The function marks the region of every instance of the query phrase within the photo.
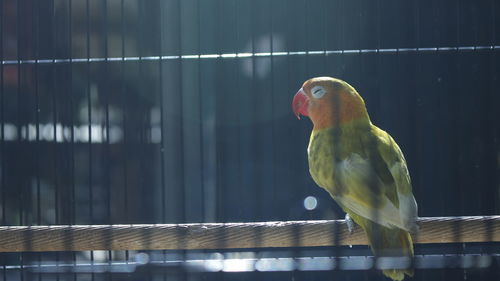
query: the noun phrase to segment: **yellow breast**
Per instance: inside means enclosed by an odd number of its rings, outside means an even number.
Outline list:
[[[335,167],[334,134],[333,130],[325,130],[313,131],[311,135],[308,150],[309,171],[314,181],[320,186],[324,188],[333,196],[336,194],[335,173]]]

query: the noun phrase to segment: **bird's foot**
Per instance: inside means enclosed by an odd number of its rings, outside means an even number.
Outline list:
[[[419,232],[420,228],[418,224],[416,223],[418,222],[414,222],[414,223],[408,226],[409,232],[414,235],[415,235]]]
[[[346,224],[348,229],[349,233],[352,234],[354,226],[354,223],[352,219],[349,215],[350,214],[346,214],[345,217]]]

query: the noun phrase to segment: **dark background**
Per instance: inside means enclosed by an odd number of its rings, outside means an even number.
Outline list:
[[[352,84],[364,98],[373,123],[390,133],[402,148],[408,163],[420,216],[494,215],[500,212],[499,182],[500,152],[499,140],[500,6],[499,1],[431,1],[179,0],[149,1],[127,0],[51,0],[4,0],[0,2],[1,16],[0,171],[1,225],[216,222],[328,219],[343,218],[344,214],[322,189],[315,185],[308,173],[306,151],[311,125],[309,119],[297,121],[291,110],[291,99],[305,80],[317,76],[336,76]],[[291,277],[284,273],[241,273],[236,276],[221,274],[216,278],[270,279]],[[318,207],[311,211],[305,210],[303,202],[307,196],[317,197]],[[262,55],[246,57],[197,57],[201,55],[255,53]],[[23,255],[3,254],[3,264],[18,264]],[[463,279],[463,270],[441,270],[435,278],[447,279],[446,274],[456,274]],[[294,278],[312,280],[325,273],[300,273]],[[338,272],[356,281],[360,272]],[[381,278],[374,271],[361,278]],[[299,53],[305,51],[335,51],[328,53]],[[190,278],[212,278],[191,273]],[[7,271],[21,277],[23,271]],[[63,252],[56,259],[65,260]],[[490,275],[480,275],[487,281]]]

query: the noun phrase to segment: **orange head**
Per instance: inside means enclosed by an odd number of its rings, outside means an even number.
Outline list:
[[[353,124],[365,125],[371,123],[363,100],[354,88],[344,81],[335,78],[327,77],[316,77],[306,81],[294,97],[292,104],[293,111],[300,120],[300,115],[308,116],[312,121],[314,126],[314,130],[318,130],[326,128],[334,128],[342,125]]]

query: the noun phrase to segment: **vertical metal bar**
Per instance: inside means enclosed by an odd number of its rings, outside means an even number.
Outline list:
[[[55,0],[52,0],[50,4],[52,5],[52,16],[50,28],[52,32],[51,33],[51,37],[50,39],[52,51],[52,55],[51,72],[53,76],[52,81],[52,85],[51,89],[52,93],[53,123],[53,170],[54,190],[55,188],[54,197],[54,205],[55,213],[54,224],[60,224],[59,195],[60,197],[60,187],[58,183],[58,162],[57,158],[58,154],[57,151],[58,147],[57,134],[57,116],[58,112],[57,103],[57,88],[58,90],[57,65],[55,64],[55,60],[58,54],[56,52],[57,45],[55,41],[57,37],[55,33],[56,27],[56,15]],[[56,267],[58,267],[60,260],[60,256],[59,252],[55,252],[56,262]],[[59,269],[56,275],[56,281],[59,281],[60,278]],[[39,274],[40,279],[42,274]]]
[[[363,23],[362,19],[363,19],[360,12],[360,14],[356,15],[358,17],[359,27],[358,31],[357,31],[359,35],[358,48],[356,49],[360,49],[364,48],[362,39],[363,37]],[[359,58],[358,62],[359,64],[359,68],[357,68],[358,72],[358,83],[362,84],[363,82],[362,77],[363,77],[362,73],[363,67],[363,63],[362,63],[364,58],[363,54],[361,52],[359,53],[358,54]],[[359,4],[358,9],[363,13],[365,8],[363,4],[365,2],[359,0]]]
[[[499,61],[499,53],[492,50],[490,55],[491,71],[491,83],[492,85],[491,90],[494,97],[493,104],[498,104],[500,100],[499,96],[494,94],[499,92],[499,84],[498,82],[500,75],[499,67],[497,63],[494,63]],[[491,46],[499,46],[498,37],[498,26],[496,26],[498,19],[499,14],[496,11],[500,10],[500,4],[498,1],[492,0],[492,41]],[[497,188],[496,196],[494,200],[494,207],[496,211],[500,210],[499,200],[500,196],[500,192]],[[494,233],[492,228],[492,224],[488,224],[488,233],[492,236]],[[500,176],[498,173],[499,168],[498,169],[498,164],[496,170],[497,172],[496,180],[497,186],[500,182]],[[498,140],[500,137],[500,133],[497,129],[494,135],[495,139]],[[492,120],[497,120],[499,116],[498,110],[494,114]],[[500,273],[497,271],[496,277],[500,278]],[[498,141],[496,141],[497,146],[498,145]],[[493,122],[494,125],[497,122]]]
[[[125,84],[125,68],[126,70],[125,61],[125,32],[126,28],[124,19],[125,15],[124,0],[121,0],[120,8],[121,10],[121,44],[122,53],[121,68],[121,83],[122,88],[121,93],[123,97],[122,100],[123,122],[123,143],[126,150],[127,144],[127,138],[128,132],[126,124],[127,122],[127,105],[126,98],[127,88]],[[124,213],[125,221],[127,222],[129,221],[128,208],[128,189],[127,174],[128,160],[127,153],[124,153],[124,195]],[[127,261],[128,259],[128,250],[127,253]]]
[[[104,164],[105,168],[105,174],[106,198],[107,206],[106,211],[107,223],[110,224],[112,223],[111,214],[111,194],[110,171],[110,137],[109,104],[109,98],[110,92],[108,68],[109,63],[108,60],[108,18],[108,0],[103,0],[103,14],[102,25],[104,36],[104,56],[105,60],[104,65],[104,73],[105,77],[104,81],[105,85],[104,84],[105,114],[105,158]]]
[[[145,36],[145,23],[144,14],[146,9],[145,5],[147,1],[139,1],[139,13],[138,18],[139,16],[138,40],[139,38],[138,51],[140,60],[139,61],[139,73],[142,77],[141,81],[146,81],[147,74],[144,73],[144,69],[148,69],[147,65],[144,66],[145,63],[142,59],[147,53],[144,48],[145,40],[147,40],[147,36]],[[153,107],[147,109],[148,111],[143,119],[141,126],[141,132],[140,145],[141,149],[147,150],[147,148],[151,143],[151,130],[152,132],[151,114],[147,114],[150,113]],[[138,182],[144,183],[145,179],[144,174],[145,174],[146,166],[144,162],[144,154],[141,154],[140,163],[140,167],[142,179]],[[149,280],[153,279],[152,271],[149,269],[147,276]],[[139,93],[144,92],[144,84],[139,87]],[[153,191],[150,187],[149,192],[145,197],[149,197]],[[154,211],[149,210],[150,213],[154,218]]]
[[[414,1],[414,10],[415,38],[416,48],[424,47],[421,44],[420,23],[421,25],[420,16],[420,1]],[[415,85],[420,85],[421,76],[420,74],[422,70],[420,59],[419,57],[421,54],[417,52],[414,56],[415,66]],[[421,170],[420,165],[420,152],[418,147],[416,143],[413,144],[413,149],[416,155],[415,160],[416,158],[415,165],[417,169]],[[418,105],[417,98],[415,98],[412,106],[414,115],[418,117]],[[410,121],[411,126],[418,127],[418,118],[414,116]],[[443,270],[440,278],[445,279],[444,272]],[[422,212],[423,210],[423,206],[419,206],[419,211]],[[417,87],[417,94],[419,90]],[[418,132],[416,135],[418,136]]]
[[[271,123],[271,137],[270,144],[272,150],[271,154],[272,184],[272,195],[273,201],[278,202],[277,198],[276,175],[276,153],[275,144],[276,146],[275,135],[275,106],[274,95],[275,97],[274,86],[274,60],[273,55],[269,56],[270,64],[270,73],[269,71],[270,79],[270,86],[271,92],[270,99],[271,115],[270,113],[271,120],[270,125]],[[270,53],[272,54],[274,51],[274,41],[273,43],[274,36],[273,13],[272,4],[272,0],[269,0],[269,10],[270,46]],[[273,214],[273,219],[274,219],[281,214]]]
[[[237,172],[238,176],[238,181],[237,179],[239,189],[244,186],[243,181],[243,172],[244,166],[242,162],[243,157],[242,154],[242,142],[243,136],[242,130],[243,126],[242,115],[240,112],[237,116],[237,122],[238,126],[237,135],[237,158],[238,168]],[[245,60],[243,59],[237,59],[234,65],[236,76],[236,92],[238,96],[238,105],[243,106],[249,106],[247,105],[243,105],[242,99],[242,95],[240,90],[241,84],[241,65],[243,65],[243,62],[237,60]],[[239,5],[240,1],[234,1],[234,6],[235,22],[234,24],[236,36],[236,41],[234,53],[239,53],[242,51],[237,48],[239,47],[238,43],[241,42],[241,36],[239,30]]]
[[[224,184],[216,184],[216,221],[221,222],[225,222],[224,209],[224,204],[223,206],[224,198]],[[220,158],[220,145],[219,136],[221,136],[220,130],[221,126],[218,124],[220,119],[218,110],[216,109],[220,108],[219,100],[216,94],[215,99],[215,137],[216,141],[215,148],[216,149],[215,154],[216,162],[219,162]],[[216,73],[216,87],[216,91],[220,90],[220,78],[221,66],[220,59],[217,59],[216,66],[215,65]],[[221,39],[217,38],[217,42],[214,46],[219,54],[223,53],[219,43]],[[216,167],[216,181],[222,179],[221,174],[219,167]],[[220,22],[221,18],[219,13],[217,13],[217,17],[218,21],[215,25],[220,26]],[[220,31],[216,34],[219,36]]]
[[[35,115],[36,137],[35,162],[36,184],[36,195],[37,215],[36,220],[38,225],[41,225],[41,218],[40,179],[40,129],[39,112],[40,114],[39,105],[39,66],[36,61],[34,65],[35,95]],[[35,60],[39,59],[39,45],[40,29],[36,27],[37,33],[33,32],[35,38],[35,42],[34,46],[35,50]],[[35,29],[35,26],[39,27],[39,6],[37,1],[34,1],[38,4],[35,4],[36,12],[34,12],[34,22],[33,26]]]
[[[377,221],[380,216],[380,212],[379,210],[381,203],[378,198],[372,198],[375,208],[374,220]],[[376,48],[379,49],[381,48],[381,36],[380,32],[381,26],[381,21],[380,16],[378,16],[377,25],[377,44]],[[362,80],[363,66],[363,57],[370,56],[368,55],[364,56],[361,52],[359,55],[360,56],[359,65],[360,63],[359,72],[359,76],[358,80],[361,85],[364,81]],[[380,90],[381,86],[380,79],[376,79],[377,90],[380,91],[376,98],[378,99],[377,104],[380,105],[380,101],[381,97]],[[377,53],[377,70],[380,70],[379,65],[382,65],[383,63],[382,57],[380,53]],[[370,145],[370,153],[376,153],[377,148],[377,144],[373,141]],[[372,184],[375,190],[381,190],[382,187],[374,180]],[[362,30],[363,28],[361,19],[363,18],[360,15],[360,43],[363,36]],[[375,239],[380,239],[381,234],[375,233]],[[379,12],[380,2],[377,0],[377,12]],[[374,263],[377,264],[377,256],[375,255]],[[362,7],[361,11],[365,11],[366,7]],[[378,231],[382,232],[383,231],[380,226]],[[363,46],[359,46],[359,50],[363,48]],[[362,6],[363,2],[360,2]],[[374,174],[372,177],[376,177]],[[378,72],[376,75],[378,76]]]
[[[203,118],[203,100],[201,80],[201,59],[198,59],[197,64],[197,80],[198,85],[197,90],[198,90],[199,120],[199,147],[200,145],[199,154],[199,162],[201,190],[201,219],[205,222],[207,218],[206,213],[206,195],[205,197],[206,190],[206,186],[204,183],[205,178],[204,167],[204,160],[203,141],[204,137],[203,130],[204,125]],[[197,26],[198,30],[197,35],[198,35],[197,46],[198,55],[201,55],[201,23],[200,4],[200,0],[197,0],[196,10],[196,17],[198,22]]]
[[[396,70],[397,76],[395,77],[397,84],[396,90],[400,93],[408,90],[402,87],[402,82],[404,78],[402,76],[403,71],[401,70],[402,60],[402,56],[405,55],[398,51],[395,53],[396,59]],[[377,48],[378,49],[382,48],[381,41],[382,28],[381,25],[381,19],[383,15],[381,5],[381,1],[377,0],[378,21],[379,23],[378,29]],[[415,264],[415,256],[413,256],[410,261],[409,268],[414,270],[414,272],[416,271]],[[418,240],[418,232],[411,235],[412,241]],[[395,30],[401,35],[402,29],[399,24]],[[398,7],[401,9],[401,6],[407,3],[400,2]],[[398,20],[402,20],[402,16],[398,14]],[[415,186],[413,183],[413,192],[415,195]],[[416,244],[414,244],[414,254],[416,249]],[[382,89],[379,86],[378,89]],[[377,54],[380,56],[380,53]],[[380,66],[378,69],[380,70]]]
[[[332,249],[334,258],[334,266],[332,272],[333,277],[340,269],[340,263],[341,261],[339,257],[340,251],[339,246],[340,242],[339,233],[339,226],[336,224],[333,225],[334,239],[334,245]],[[341,18],[340,31],[341,42],[345,42],[345,36],[346,38],[345,31],[346,33],[345,24],[345,0],[341,0],[339,4],[339,10],[341,14]],[[345,67],[345,55],[342,51],[341,57],[341,61],[343,66]],[[333,145],[338,146],[338,137],[335,137]],[[340,48],[344,49],[346,46],[339,45]],[[338,156],[334,154],[334,158],[338,158]],[[337,106],[336,110],[339,111]],[[336,117],[335,120],[339,120]]]
[[[182,189],[180,202],[182,202],[181,207],[181,214],[180,221],[185,223],[187,219],[186,212],[187,214],[186,205],[187,193],[185,188],[186,184],[185,174],[186,174],[184,169],[186,160],[185,157],[186,156],[184,144],[185,135],[184,132],[185,121],[184,112],[184,101],[183,72],[183,63],[181,57],[183,53],[182,36],[182,0],[178,0],[179,10],[179,38],[178,36],[179,44],[179,92],[181,95],[179,107],[179,116],[181,116],[181,132],[180,130],[181,138],[181,147],[178,148],[181,152],[181,163],[178,164],[182,167],[181,172],[182,173],[181,178],[180,186]],[[189,275],[187,271],[183,269],[182,274],[182,280],[189,280]],[[183,249],[182,254],[182,259],[184,262],[187,258],[187,251]]]
[[[69,86],[67,90],[68,91],[69,101],[70,127],[71,125],[70,134],[70,169],[71,187],[70,210],[70,224],[76,224],[76,194],[75,171],[75,123],[74,116],[75,112],[74,107],[73,78],[73,68],[72,33],[72,27],[73,29],[72,18],[73,15],[72,10],[72,0],[68,0],[68,42],[67,42],[69,50],[69,80]],[[76,268],[76,252],[72,252],[73,267]],[[77,281],[77,275],[76,271],[73,271],[73,280]]]
[[[147,48],[145,47],[149,42],[145,43],[148,38],[146,35],[146,21],[144,17],[144,13],[147,8],[145,7],[146,1],[137,1],[139,6],[137,35],[136,40],[138,41],[139,73],[140,81],[146,81],[151,74],[146,71],[150,70],[146,64],[149,64],[141,58],[147,56]],[[146,107],[147,111],[141,112],[140,135],[139,146],[141,150],[147,151],[151,143],[151,113],[152,107]],[[145,178],[146,170],[145,157],[146,153],[141,153],[139,157],[139,170],[141,171],[139,181],[143,186],[146,180]],[[138,87],[138,92],[140,96],[144,96],[144,89],[146,86],[144,83]],[[152,188],[149,188],[142,199],[146,198],[151,198]],[[154,213],[150,207],[147,211],[154,218]],[[151,271],[148,271],[148,279],[152,280]],[[143,234],[144,238],[148,238],[148,234]],[[142,216],[140,216],[141,220]]]
[[[105,144],[104,167],[104,171],[106,194],[106,215],[108,224],[112,224],[111,211],[111,180],[110,169],[111,163],[110,156],[111,158],[110,149],[110,132],[109,125],[110,127],[109,116],[109,98],[111,87],[109,86],[108,61],[108,23],[108,1],[104,0],[102,3],[103,7],[102,27],[104,35],[104,57],[106,61],[104,63],[104,74],[105,76],[103,88],[104,88],[105,110]],[[111,265],[113,258],[113,253],[110,249],[108,252],[108,265],[111,269]],[[107,271],[107,279],[110,280],[112,276],[110,271]]]
[[[226,129],[224,123],[224,103],[225,91],[223,74],[224,68],[224,60],[218,57],[215,63],[215,70],[216,74],[215,79],[215,90],[218,94],[214,95],[215,115],[215,139],[217,140],[215,146],[215,155],[217,163],[223,163],[225,154],[224,144],[226,143],[224,138]],[[220,184],[216,185],[216,206],[217,210],[216,215],[216,221],[226,222],[228,218],[225,213],[226,207],[225,200],[227,182],[221,168],[222,165],[217,165],[216,170],[216,180],[218,180]],[[213,23],[218,31],[214,33],[216,43],[215,46],[216,52],[220,54],[224,53],[223,47],[221,43],[223,37],[222,32],[223,20],[222,11],[226,11],[223,6],[225,0],[218,0],[213,11],[216,11],[216,16],[217,20]],[[225,229],[221,234],[222,238],[227,235]],[[221,273],[219,278],[224,279],[224,275]],[[220,246],[225,244],[223,241]],[[216,125],[220,122],[220,126]]]
[[[0,0],[0,59],[2,63],[0,63],[0,132],[1,136],[0,143],[0,151],[1,155],[0,160],[0,181],[1,199],[2,209],[1,224],[4,225],[6,224],[6,209],[5,205],[6,201],[5,198],[6,194],[5,189],[6,189],[5,180],[5,139],[5,132],[4,99],[4,68],[3,64],[4,56],[4,43],[3,30],[4,26],[3,22],[5,17],[4,16],[4,4],[3,0]],[[3,275],[5,281],[6,279],[6,270],[5,255],[2,255],[4,261],[3,264]]]
[[[345,42],[346,37],[345,32],[345,12],[344,14],[345,2],[347,0],[340,0],[339,3],[340,19],[341,17],[340,24],[340,42]],[[344,69],[344,73],[346,66],[346,62],[344,50],[346,45],[345,44],[340,44],[338,45],[339,49],[341,49],[340,61],[342,66],[341,69]]]
[[[328,0],[324,0],[322,4],[323,4],[323,15],[322,13],[323,18],[324,34],[323,33],[324,39],[324,46],[323,50],[325,51],[324,56],[323,63],[325,76],[328,70],[328,59],[327,61],[328,55],[325,53],[328,48],[327,40],[329,28],[328,27],[328,19],[327,15],[328,11],[327,9],[328,7],[327,2],[328,4]],[[339,267],[338,266],[339,259],[334,258],[334,266],[332,270],[331,269],[332,274],[332,278],[334,278],[335,274],[335,269]],[[339,244],[340,241],[339,241],[337,233],[335,233],[334,238],[335,239],[334,243],[335,245]],[[331,251],[332,252],[332,256],[336,257],[337,255],[337,251],[333,247]],[[337,232],[339,228],[335,227],[334,227],[333,231]],[[288,80],[290,80],[290,73],[288,76]]]
[[[497,56],[497,52],[491,50],[489,55],[490,59],[490,67],[489,71],[491,96],[493,97],[496,95],[493,93],[497,93],[497,79],[495,79],[495,62],[498,62]],[[492,0],[491,3],[491,30],[491,41],[490,45],[493,46],[497,45],[496,38],[498,32],[495,25],[497,16],[495,5],[498,5],[498,1]],[[497,189],[497,192],[494,192],[495,196],[492,200],[493,210],[498,210],[498,202],[499,194]],[[493,234],[492,223],[487,223],[488,231],[488,240],[491,240]],[[493,129],[491,137],[495,138],[499,137],[498,130]],[[499,116],[498,113],[490,113],[493,117],[489,120],[497,120],[494,118]],[[487,253],[491,255],[493,252],[488,246]],[[497,104],[493,98],[491,102],[493,104]],[[495,124],[495,122],[491,122],[490,124]],[[498,176],[497,174],[497,185],[498,183]],[[495,167],[491,170],[494,171]]]
[[[17,114],[18,114],[17,118],[18,142],[18,146],[22,146],[22,137],[21,102],[21,59],[20,48],[21,38],[20,40],[21,32],[20,33],[21,26],[21,1],[17,1],[16,22],[17,28],[16,32],[17,46],[16,45],[17,50],[16,54],[17,58]],[[18,184],[22,185],[17,187],[21,190],[19,196],[19,225],[23,225],[24,209],[25,186],[23,182],[18,180]],[[23,253],[19,253],[20,275],[20,280],[23,281],[24,279],[24,258]],[[18,170],[15,172],[19,173],[20,167],[20,162],[18,159],[16,169]],[[27,138],[27,133],[24,137]]]
[[[39,50],[40,48],[39,43],[40,35],[39,20],[39,16],[40,10],[38,1],[34,1],[36,2],[33,6],[33,21],[32,25],[33,29],[36,29],[36,33],[34,30],[32,33],[34,37],[34,47],[35,57],[34,55],[35,63],[34,67],[35,107],[35,121],[36,131],[35,154],[35,165],[36,187],[36,211],[37,209],[36,224],[41,226],[41,203],[40,180],[40,132],[39,99],[39,67],[37,61],[40,57]],[[42,254],[38,253],[38,265],[40,268],[42,261]],[[41,274],[38,274],[38,280],[41,280]]]
[[[184,137],[183,128],[184,124],[183,115],[183,87],[182,82],[183,78],[182,67],[182,61],[181,57],[183,53],[182,38],[182,16],[181,18],[182,12],[182,0],[178,0],[179,15],[179,30],[178,35],[179,35],[178,39],[179,45],[179,79],[180,83],[179,92],[181,96],[180,101],[179,107],[180,111],[179,112],[179,116],[181,116],[181,125],[182,123],[180,134],[181,140],[179,149],[182,153],[182,157],[181,159],[182,163],[179,163],[180,167],[184,167],[184,161],[185,163],[184,154],[184,148],[183,141]],[[179,187],[183,189],[181,193],[181,198],[180,202],[182,202],[181,207],[181,213],[180,222],[186,222],[186,199],[185,182],[185,178],[184,174],[185,174],[184,168],[181,169],[182,174],[181,177],[181,181]]]
[[[93,223],[93,200],[92,177],[92,107],[90,83],[90,13],[89,0],[86,0],[86,23],[87,27],[86,32],[86,60],[87,58],[86,66],[86,83],[87,101],[88,109],[87,107],[88,127],[88,166],[89,172],[88,176],[89,188],[89,215],[90,223]]]
[[[262,208],[259,205],[260,200],[258,200],[260,197],[260,188],[258,188],[254,200],[253,208],[254,208],[257,220],[261,220],[263,216]],[[255,65],[256,63],[256,59],[255,55],[252,55],[251,61],[252,61],[251,92],[254,93],[256,92],[255,78],[256,76],[256,69]],[[258,133],[255,120],[257,115],[255,103],[255,97],[252,101],[253,113],[254,117],[252,121],[254,121],[252,125],[252,130],[255,137]],[[251,53],[255,54],[256,50],[255,41],[255,36],[256,38],[254,24],[251,24]],[[250,7],[251,19],[255,19],[255,1],[251,1]],[[256,154],[258,144],[257,143],[256,138],[253,138],[252,145],[252,150],[254,153],[254,159]],[[256,169],[252,169],[256,179],[257,176]]]
[[[51,89],[52,93],[53,119],[53,153],[54,161],[53,159],[54,185],[55,191],[54,198],[55,220],[55,224],[58,224],[60,215],[59,206],[59,193],[60,193],[57,176],[57,146],[58,148],[57,139],[57,104],[56,102],[57,98],[56,94],[57,76],[56,66],[54,62],[57,57],[56,48],[54,41],[56,37],[54,33],[55,29],[55,11],[54,0],[51,1],[53,10],[52,19],[50,28],[52,29],[52,36],[51,40],[52,46],[52,55],[51,72],[53,76],[53,85]]]
[[[323,19],[324,33],[323,32],[324,40],[324,45],[323,49],[324,53],[323,56],[323,72],[326,76],[327,74],[327,65],[328,65],[326,52],[328,48],[327,43],[327,39],[329,35],[328,32],[329,31],[327,21],[328,16],[329,12],[327,9],[327,4],[328,0],[323,0],[322,4],[323,6],[322,11],[323,9],[323,13],[322,15]]]
[[[276,160],[276,140],[275,132],[276,134],[275,123],[275,95],[274,86],[275,88],[274,79],[274,58],[271,54],[269,57],[270,65],[269,80],[270,78],[270,105],[271,109],[270,118],[271,138],[270,142],[271,152],[272,185],[272,197],[274,202],[279,202],[277,194],[277,188],[276,179],[277,175],[276,170],[277,165]],[[269,16],[269,20],[270,48],[269,52],[272,54],[274,51],[274,35],[273,12],[273,0],[268,1]],[[272,214],[272,218],[268,218],[274,220],[277,218],[282,219],[281,213],[277,213]],[[294,239],[298,240],[299,233],[294,229]],[[294,253],[294,255],[298,255],[298,253]]]
[[[22,132],[21,107],[21,66],[20,43],[20,35],[21,15],[20,8],[21,10],[20,3],[22,1],[17,1],[17,16],[16,20],[17,24],[16,28],[17,36],[16,35],[17,44],[16,49],[17,47],[16,57],[17,55],[17,90],[17,114],[18,112],[17,120],[18,140],[18,145],[21,145],[23,136]],[[25,189],[21,182],[17,182],[22,186],[18,187],[21,191],[19,194],[19,225],[23,225],[24,209],[24,203],[23,205]],[[19,169],[19,163],[19,159],[17,167]]]
[[[158,60],[159,76],[159,91],[160,113],[160,136],[161,140],[160,145],[160,166],[161,202],[161,223],[166,223],[166,202],[165,197],[166,193],[165,176],[165,126],[164,122],[165,114],[163,95],[164,91],[163,78],[163,62],[161,58],[163,50],[163,28],[164,24],[163,15],[163,6],[161,0],[158,3],[159,28],[159,32],[160,36],[158,48],[158,55],[160,59]],[[162,250],[162,259],[165,264],[167,251],[166,250]],[[162,275],[164,281],[168,280],[165,271]]]
[[[86,79],[87,102],[88,108],[87,112],[89,125],[88,123],[88,176],[89,214],[89,219],[90,223],[94,223],[93,217],[94,213],[93,206],[92,167],[92,103],[91,98],[90,79],[90,7],[89,0],[86,0],[85,6],[86,12],[86,60],[87,58],[86,67]],[[94,264],[94,252],[90,250],[90,258],[91,266],[95,265]],[[95,280],[95,274],[93,270],[91,273],[91,280]]]
[[[309,2],[311,1],[305,0],[304,0],[303,6],[304,4],[304,17],[305,23],[306,29],[305,27],[306,34],[305,39],[306,37],[306,43],[305,45],[306,51],[310,50],[310,39],[307,30],[309,27],[309,21],[310,21],[308,12],[309,10]],[[307,76],[309,76],[310,69],[309,60],[310,57],[307,51],[305,55],[306,68]]]
[[[460,46],[461,36],[461,8],[460,1],[456,1],[456,25],[457,29],[456,36],[456,46]],[[455,57],[455,65],[457,75],[459,75],[460,69],[460,60],[459,51],[457,50],[454,55]],[[453,161],[453,168],[454,166],[453,172],[460,172],[460,165],[459,161]],[[454,104],[456,109],[453,111],[453,115],[458,114],[459,102],[458,98],[455,98],[456,102]],[[459,206],[462,206],[462,202],[463,198],[460,191],[456,193],[458,198]],[[457,140],[455,145],[457,148],[453,151],[460,154],[460,148],[458,144],[461,142]],[[455,130],[459,129],[459,124],[454,120],[457,118],[452,118]],[[458,137],[458,135],[455,131],[453,136]],[[456,231],[460,230],[457,227],[455,230]],[[459,237],[455,236],[454,238],[456,239]]]
[[[70,219],[70,224],[75,224],[75,194],[74,171],[74,133],[73,102],[72,79],[72,10],[72,0],[68,0],[68,42],[66,42],[68,47],[68,85],[68,89],[65,90],[68,92],[69,101],[70,129],[70,149],[71,153],[70,162],[70,176],[71,180],[70,205],[70,213],[69,217]]]
[[[205,194],[204,173],[203,165],[204,161],[203,142],[203,128],[204,124],[203,120],[202,99],[203,96],[201,92],[202,87],[201,84],[201,59],[198,59],[197,76],[198,83],[199,115],[199,142],[200,150],[199,148],[200,153],[199,164],[201,182],[201,205],[202,203],[201,210],[202,214],[201,215],[202,220],[206,220],[206,215],[205,208],[206,204],[205,200],[206,198]],[[197,28],[198,26],[198,38],[197,43],[198,55],[201,55],[201,25],[200,4],[200,0],[197,0],[197,19],[198,23]]]
[[[181,57],[183,53],[182,36],[182,0],[178,0],[179,16],[179,30],[178,34],[179,50],[179,85],[179,92],[181,96],[180,100],[179,109],[180,109],[179,114],[181,118],[181,127],[180,136],[181,140],[179,149],[182,153],[181,163],[178,164],[182,167],[181,172],[181,181],[179,187],[183,189],[181,193],[181,198],[180,202],[182,202],[181,207],[181,216],[180,221],[185,223],[187,218],[186,213],[187,213],[186,206],[185,176],[184,164],[186,160],[184,159],[185,155],[184,138],[184,114],[183,105],[184,101],[183,96],[183,68],[182,61]],[[189,275],[187,271],[183,269],[182,274],[182,280],[189,280]],[[185,261],[187,252],[186,250],[182,250],[182,260]]]
[[[161,176],[161,222],[166,224],[166,207],[165,196],[166,192],[165,179],[164,166],[165,168],[165,158],[164,121],[165,111],[163,101],[163,62],[161,58],[163,49],[163,31],[162,27],[164,26],[163,15],[163,8],[162,3],[163,2],[159,1],[159,7],[158,7],[160,28],[159,26],[160,37],[158,49],[159,49],[158,54],[160,58],[158,61],[159,73],[159,90],[160,112],[160,136],[161,140],[160,145]]]
[[[2,207],[1,224],[6,226],[6,208],[5,204],[6,202],[5,198],[6,194],[5,189],[6,189],[5,178],[5,132],[4,99],[4,68],[3,64],[4,56],[4,41],[3,30],[4,26],[3,22],[5,17],[4,16],[4,4],[3,0],[0,0],[0,59],[2,63],[0,63],[0,132],[1,136],[0,143],[0,179],[1,201]],[[3,265],[3,280],[6,280],[6,268],[5,255],[2,255]]]
[[[292,85],[291,79],[292,75],[292,69],[291,56],[286,56],[286,62],[287,68],[286,66],[287,71],[286,82],[288,86],[288,92],[290,93],[294,93],[294,89]],[[290,28],[290,25],[287,25],[287,27],[285,31],[285,35],[287,39],[286,42],[286,50],[290,51],[291,50],[290,45],[290,39],[293,38],[293,35]],[[295,270],[291,272],[292,280],[298,280],[300,279],[299,274],[301,274],[299,272],[296,267]],[[285,12],[286,16],[291,14],[290,7],[292,5],[285,5]],[[294,253],[295,256],[298,256],[298,253]],[[293,238],[297,240],[296,236]]]
[[[243,183],[243,170],[241,150],[242,144],[241,139],[242,141],[242,119],[241,114],[237,114],[238,121],[237,119],[238,128],[237,135],[238,153],[237,157],[238,169],[237,174],[238,172],[238,183],[240,188],[244,186]],[[241,85],[240,70],[239,72],[241,62],[235,61],[236,85],[236,93],[238,93],[238,104],[242,106],[240,89]],[[235,24],[234,24],[236,35],[236,42],[238,43],[240,42],[239,23],[238,18],[239,20],[238,5],[239,1],[234,1]],[[238,44],[236,44],[234,53],[239,53]]]
[[[142,33],[143,25],[144,1],[137,1],[138,9],[138,25],[137,32],[135,40],[137,41],[137,50],[139,59],[138,64],[138,76],[140,77],[139,81],[144,81],[144,75],[143,71],[144,67],[143,68],[144,61],[141,59],[144,55],[143,44],[144,44],[143,40],[144,38]],[[139,140],[139,146],[141,150],[145,149],[146,145],[145,134],[146,134],[145,121],[146,117],[141,116]],[[141,153],[139,157],[139,170],[141,171],[138,182],[143,184],[144,160]],[[141,84],[136,90],[141,97],[142,95],[141,91],[144,89],[144,84]],[[142,197],[141,200],[145,200]],[[147,195],[144,196],[147,197]]]
[[[4,8],[4,4],[3,0],[0,0],[0,59],[2,63],[0,63],[0,133],[2,137],[0,141],[0,151],[1,155],[0,162],[0,186],[2,197],[2,225],[5,225],[6,221],[5,210],[5,194],[6,196],[5,187],[5,137],[5,120],[4,111],[4,87],[3,70],[4,72],[3,61],[4,57],[3,52],[3,43],[4,45],[3,36],[3,30]],[[5,264],[4,262],[3,267],[4,281],[5,279]]]
[[[125,50],[125,32],[126,28],[125,23],[125,13],[124,0],[121,0],[120,4],[121,16],[121,47],[122,51],[121,70],[121,95],[123,96],[122,100],[123,122],[123,145],[125,150],[127,146],[127,125],[126,127],[127,119],[127,103],[125,98],[127,91],[125,83]],[[127,174],[128,160],[127,153],[123,153],[124,171],[123,169],[124,183],[124,214],[125,222],[129,222],[128,199],[128,191]],[[129,252],[127,249],[125,252],[125,263],[128,264],[129,260]]]
[[[55,30],[55,24],[56,20],[55,13],[55,0],[53,0],[48,3],[51,9],[47,9],[51,14],[49,29],[51,34],[47,34],[48,40],[51,44],[52,56],[52,61],[50,64],[49,78],[52,75],[51,81],[47,83],[47,88],[52,94],[52,106],[53,130],[52,134],[53,140],[52,144],[53,150],[53,172],[54,194],[54,223],[59,224],[60,213],[59,206],[59,195],[60,193],[58,181],[57,158],[57,150],[58,146],[57,141],[57,85],[57,66],[54,61],[57,57],[55,39],[56,41]],[[55,256],[55,262],[56,268],[59,264],[60,254],[56,251]],[[58,272],[55,277],[57,281],[59,280],[60,275]],[[41,278],[41,274],[37,275]]]
[[[462,46],[460,45],[461,37],[461,8],[460,1],[457,1],[457,39],[456,37],[457,42],[457,46]],[[464,199],[461,195],[461,192],[456,192],[459,200],[459,206],[461,214],[463,214],[464,207],[463,200]],[[456,53],[457,67],[457,72],[461,77],[460,68],[461,64],[458,49]],[[460,226],[457,226],[454,230],[454,235],[457,242],[460,237],[461,231]],[[457,163],[458,167],[457,172],[461,172],[463,166],[459,163]],[[463,242],[461,249],[462,255],[465,251],[465,245]],[[465,268],[463,270],[464,281],[467,276],[467,272]],[[443,280],[447,276],[443,274]],[[457,104],[461,104],[459,99]],[[458,143],[460,149],[460,140]],[[458,123],[455,128],[458,128]],[[460,114],[457,110],[456,113]],[[460,151],[457,152],[461,153]],[[444,197],[443,200],[444,202]]]

